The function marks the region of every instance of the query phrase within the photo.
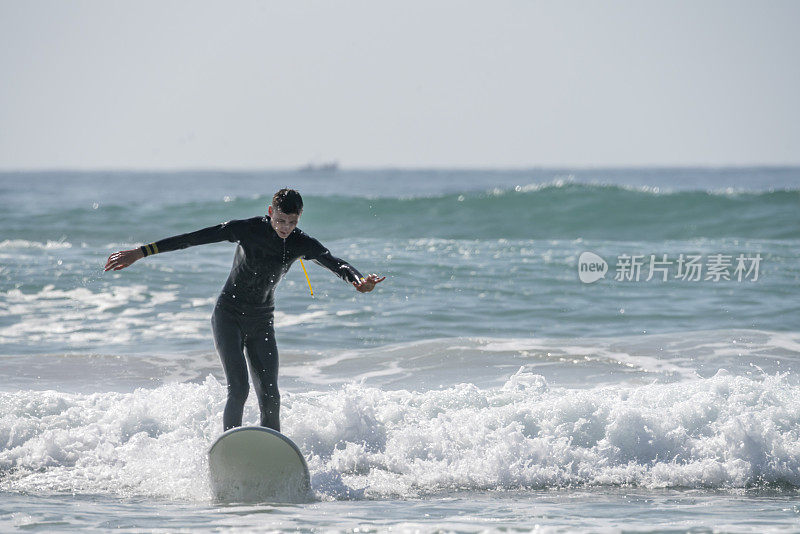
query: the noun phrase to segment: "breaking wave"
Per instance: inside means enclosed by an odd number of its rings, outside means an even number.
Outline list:
[[[666,384],[614,385],[588,389],[550,388],[543,376],[520,370],[499,387],[483,388],[467,383],[421,392],[405,390],[388,391],[355,383],[334,390],[283,394],[282,429],[306,453],[314,490],[319,499],[410,498],[447,491],[623,485],[639,487],[742,488],[765,486],[800,487],[800,388],[781,375],[753,378],[734,376],[722,370],[713,377]],[[201,501],[209,499],[206,452],[220,430],[225,388],[210,376],[202,384],[176,383],[125,393],[73,394],[31,390],[0,394],[0,491],[99,493],[152,496]],[[257,408],[251,398],[246,407],[245,421],[257,420]]]

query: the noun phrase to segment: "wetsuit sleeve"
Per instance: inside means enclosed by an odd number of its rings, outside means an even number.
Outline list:
[[[304,259],[309,259],[326,268],[347,282],[358,282],[362,277],[361,273],[351,265],[345,261],[332,255],[318,240],[308,237],[308,244],[307,251],[303,256]]]
[[[240,221],[229,221],[220,224],[192,232],[165,238],[160,240],[140,247],[145,257],[153,254],[187,248],[187,247],[224,241],[228,241],[235,242],[239,240],[239,231]]]

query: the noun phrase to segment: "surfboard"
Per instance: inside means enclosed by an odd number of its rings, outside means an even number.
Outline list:
[[[310,481],[308,469],[304,458],[298,447],[287,437],[276,431],[263,427],[252,426],[234,428],[222,434],[209,449],[210,484],[215,499],[227,502],[301,502],[309,499]]]

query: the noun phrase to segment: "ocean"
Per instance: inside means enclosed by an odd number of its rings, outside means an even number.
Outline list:
[[[334,532],[799,532],[800,521],[800,168],[656,169],[410,170],[105,172],[0,172],[0,478],[0,531],[235,532],[305,531]],[[309,502],[296,504],[214,503],[208,483],[207,449],[221,432],[226,383],[211,336],[210,313],[230,268],[236,244],[223,242],[154,255],[117,272],[102,271],[110,253],[227,221],[262,215],[277,188],[298,188],[306,202],[299,226],[363,272],[388,277],[372,293],[361,294],[315,263],[306,261],[313,297],[300,265],[294,265],[276,292],[276,332],[280,353],[283,432],[304,452],[313,482]],[[245,424],[256,424],[259,412],[252,393],[245,408]]]

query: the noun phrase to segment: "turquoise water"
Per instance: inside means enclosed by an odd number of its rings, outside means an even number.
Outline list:
[[[800,169],[737,169],[342,171],[335,173],[264,172],[102,173],[0,173],[0,365],[6,379],[0,382],[0,522],[3,530],[340,530],[739,531],[792,531],[799,528],[797,501],[800,482],[800,389],[795,368],[800,360],[798,285],[800,270]],[[118,272],[101,271],[109,253],[229,220],[263,214],[274,190],[287,185],[300,189],[307,205],[299,226],[361,270],[388,276],[372,294],[359,294],[317,265],[307,264],[315,296],[296,265],[278,288],[276,326],[281,353],[282,427],[307,455],[314,493],[312,503],[291,506],[214,504],[210,499],[205,452],[220,430],[225,383],[210,334],[212,304],[228,273],[235,245],[226,242],[156,255]],[[590,251],[608,263],[606,277],[587,284],[579,278],[579,256]],[[679,277],[677,260],[696,255],[703,269],[698,281]],[[640,279],[621,276],[625,256],[642,256]],[[709,268],[717,254],[731,261],[725,276],[715,280]],[[757,272],[734,272],[738,257],[759,258]],[[669,260],[665,280],[659,270],[648,280],[650,257]],[[258,409],[250,398],[244,420],[255,423]]]

